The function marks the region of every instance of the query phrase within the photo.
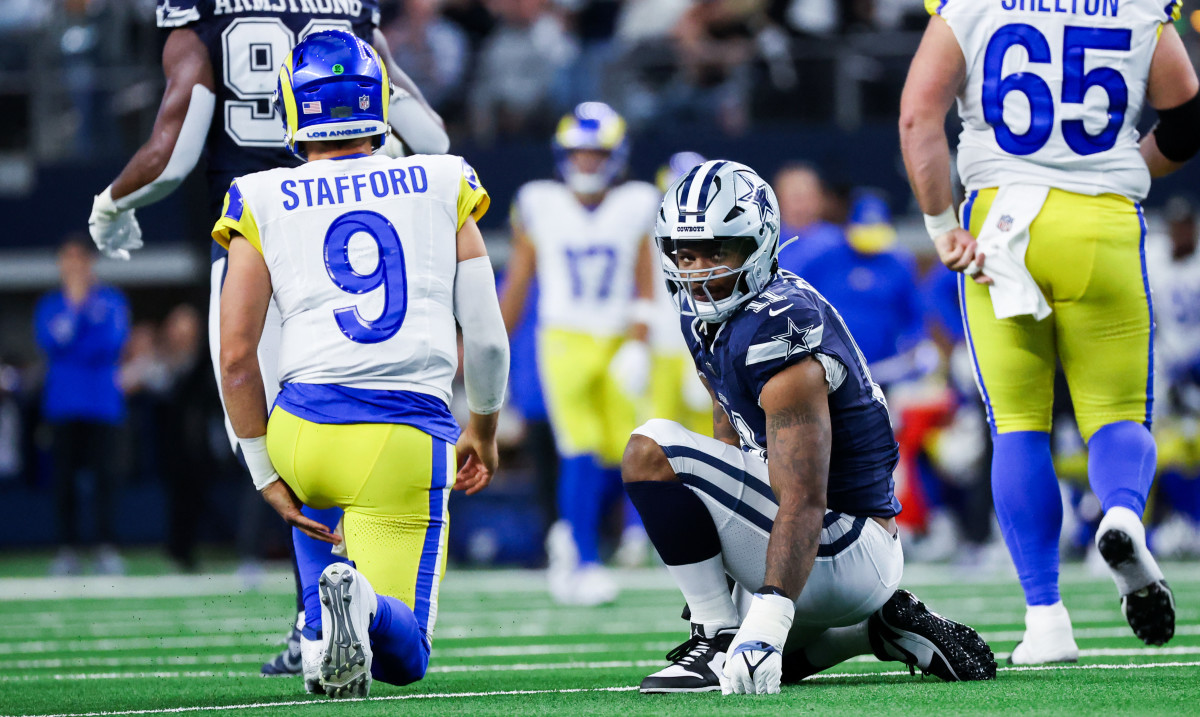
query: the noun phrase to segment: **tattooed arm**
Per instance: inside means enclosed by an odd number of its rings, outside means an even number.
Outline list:
[[[780,587],[792,600],[798,597],[814,564],[823,523],[831,445],[831,432],[825,370],[814,358],[810,357],[779,372],[765,384],[760,394],[760,403],[766,414],[767,445],[770,483],[779,503],[779,509],[769,539],[766,560],[765,584]]]

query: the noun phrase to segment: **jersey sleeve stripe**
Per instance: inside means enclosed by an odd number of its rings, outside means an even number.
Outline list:
[[[1166,22],[1172,22],[1177,21],[1181,18],[1182,0],[1170,0],[1163,9],[1166,16]]]
[[[941,15],[942,11],[950,0],[924,0],[925,8],[930,15]]]
[[[473,218],[477,221],[485,214],[490,206],[490,197],[485,189],[480,185],[473,186],[466,177],[462,177],[460,181],[457,214],[457,228],[461,229],[468,217]]]
[[[225,249],[229,248],[234,232],[246,238],[259,253],[263,254],[260,233],[255,220],[241,193],[240,189],[235,182],[231,186],[225,197],[222,210],[222,215],[215,225],[211,233],[214,240]]]

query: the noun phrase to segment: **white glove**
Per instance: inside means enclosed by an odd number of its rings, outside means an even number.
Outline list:
[[[690,359],[685,362],[682,392],[684,403],[691,411],[713,411],[713,400],[708,390],[696,371],[694,364]]]
[[[750,609],[731,643],[732,647],[725,660],[722,687],[723,694],[776,694],[780,692],[782,672],[782,651],[794,617],[795,605],[789,598],[780,595],[755,593]]]
[[[130,251],[139,249],[143,246],[142,233],[133,209],[121,210],[115,204],[111,195],[111,185],[100,194],[96,196],[88,222],[91,236],[96,246],[105,256],[122,260],[130,260]]]
[[[407,153],[402,142],[396,134],[389,128],[382,146],[374,152],[377,155],[382,155],[390,157],[394,159],[407,156]]]
[[[651,368],[651,357],[649,348],[646,342],[631,339],[625,341],[617,351],[609,365],[609,371],[629,397],[636,398],[642,395],[648,386]]]

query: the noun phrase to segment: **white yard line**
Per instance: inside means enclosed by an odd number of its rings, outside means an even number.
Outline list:
[[[103,711],[79,713],[60,713],[33,715],[28,717],[120,717],[129,715],[173,714],[193,712],[248,710],[321,705],[328,704],[327,700],[315,699],[255,703],[115,711]],[[554,695],[597,692],[630,692],[638,689],[633,686],[600,688],[576,688],[545,690],[519,690],[412,694],[341,700],[338,703],[365,702],[385,702],[430,699],[452,699],[505,696]],[[1088,670],[1141,670],[1200,666],[1200,661],[1129,664],[1111,664],[1002,667],[1000,672],[1022,672]],[[847,678],[907,676],[908,671],[829,673],[811,676],[808,680]],[[218,677],[223,676],[243,676],[249,673],[142,673],[147,678],[194,676]],[[111,677],[90,676],[82,679],[109,679],[128,678],[128,674]],[[64,679],[70,676],[59,676]]]

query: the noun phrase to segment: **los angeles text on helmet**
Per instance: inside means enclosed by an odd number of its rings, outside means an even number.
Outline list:
[[[218,15],[265,11],[289,11],[294,13],[331,14],[342,14],[357,17],[362,13],[362,0],[215,0],[214,15]]]

